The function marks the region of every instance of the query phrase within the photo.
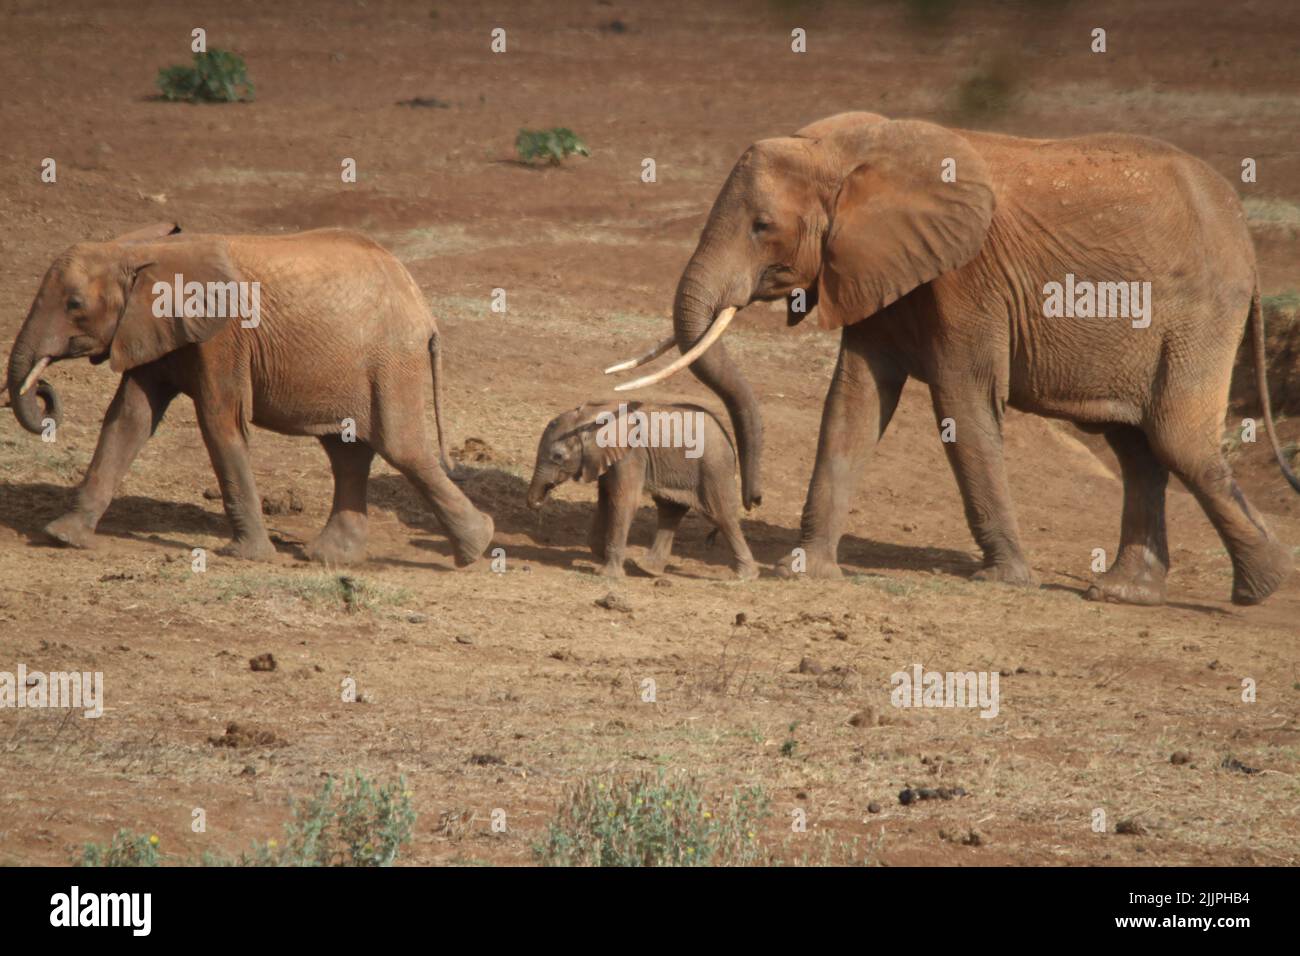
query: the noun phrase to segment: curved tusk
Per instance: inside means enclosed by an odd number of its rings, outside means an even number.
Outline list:
[[[639,357],[627,360],[604,369],[604,374],[610,374],[633,369],[652,361],[671,349],[675,341],[675,337],[670,335],[658,343]]]
[[[38,360],[24,381],[18,393],[18,397],[25,395],[37,381],[40,375],[50,363],[50,358],[46,357]]]
[[[626,391],[657,383],[675,374],[682,369],[690,365],[706,352],[725,330],[737,311],[736,307],[728,307],[718,314],[711,326],[694,346],[661,370],[615,387],[614,391]]]

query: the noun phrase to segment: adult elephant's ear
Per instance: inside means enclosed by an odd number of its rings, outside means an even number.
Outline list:
[[[981,250],[993,214],[995,199],[987,163],[961,135],[927,122],[905,120],[864,124],[825,143],[840,152],[849,171],[839,187],[827,236],[819,285],[820,324],[827,329],[853,324],[884,308],[917,287],[967,263]]]
[[[124,303],[110,351],[110,368],[120,373],[155,360],[186,345],[207,341],[221,331],[232,319],[239,319],[241,301],[260,302],[260,296],[241,296],[242,277],[232,261],[224,240],[207,239],[129,246],[122,268]]]
[[[631,449],[627,444],[618,442],[619,430],[618,411],[607,405],[591,416],[580,428],[582,455],[581,480],[585,482],[595,481],[626,456]],[[627,429],[632,427],[632,416],[640,407],[640,402],[628,402],[626,406],[628,418]]]

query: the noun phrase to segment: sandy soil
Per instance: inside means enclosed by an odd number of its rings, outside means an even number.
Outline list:
[[[120,827],[157,834],[177,859],[276,835],[291,797],[314,792],[323,773],[407,776],[421,820],[405,861],[523,863],[568,784],[589,776],[660,768],[694,774],[711,794],[760,783],[775,810],[764,837],[789,857],[858,840],[853,859],[892,864],[1294,864],[1300,854],[1298,581],[1256,609],[1229,605],[1230,562],[1207,520],[1181,487],[1170,492],[1171,605],[1157,610],[1084,603],[1092,549],[1116,547],[1121,489],[1111,460],[1067,426],[1014,414],[1007,425],[1008,461],[1022,529],[1043,589],[1026,591],[968,582],[977,559],[921,386],[913,384],[864,478],[840,557],[849,575],[840,583],[733,582],[701,519],[688,517],[668,579],[601,580],[583,543],[595,496],[588,486],[563,489],[538,520],[522,503],[539,431],[554,413],[610,390],[599,369],[667,330],[672,291],[722,179],[747,143],[850,108],[1047,137],[1113,129],[1160,136],[1199,155],[1235,181],[1242,156],[1258,159],[1259,183],[1239,186],[1251,212],[1266,294],[1300,286],[1300,153],[1295,148],[1300,9],[1283,2],[977,4],[937,23],[902,3],[537,3],[255,2],[102,4],[8,0],[0,33],[0,341],[7,350],[50,259],[72,243],[173,216],[192,231],[281,232],[335,224],[368,231],[405,260],[441,319],[447,343],[453,443],[469,447],[467,493],[495,516],[508,570],[453,570],[448,544],[403,479],[380,464],[372,482],[370,560],[350,571],[358,601],[300,553],[329,513],[330,472],[315,441],[255,434],[255,471],[264,496],[298,495],[303,510],[269,517],[280,553],[271,567],[212,558],[205,574],[190,573],[190,548],[217,549],[228,533],[190,403],[180,400],[134,466],[90,553],[45,547],[38,529],[62,511],[91,454],[116,377],[81,361],[51,370],[67,406],[59,442],[47,446],[0,413],[0,669],[103,671],[108,711],[96,722],[53,711],[0,711],[0,863],[55,864]],[[742,313],[728,342],[758,388],[769,430],[765,504],[743,526],[765,568],[794,545],[837,340],[814,329],[785,330],[781,313],[757,306]],[[254,104],[190,107],[153,98],[156,69],[186,60],[192,27],[245,56],[258,91]],[[890,708],[889,675],[919,662],[931,670],[999,670],[1000,714]],[[1236,451],[1244,487],[1286,542],[1300,543],[1300,509],[1261,444]],[[559,169],[528,169],[513,159],[519,127],[570,126],[593,150]],[[1010,78],[1006,109],[973,115],[958,93],[970,76],[993,71]],[[231,720],[272,732],[274,746],[213,746]],[[905,786],[962,786],[966,797],[901,806],[896,795]],[[653,397],[719,403],[685,375],[657,388]],[[654,516],[647,500],[632,540],[647,545]],[[508,54],[487,51],[492,27],[508,28]],[[1089,53],[1089,32],[1106,26],[1110,53]],[[808,55],[788,52],[792,27],[808,30]],[[508,289],[508,314],[488,310],[492,288]],[[58,159],[58,184],[38,181],[45,156]],[[357,159],[359,182],[340,183],[341,158]],[[351,677],[364,702],[344,704],[339,684]],[[269,651],[278,669],[255,673],[248,660]],[[808,834],[789,832],[794,808],[807,810]],[[642,158],[656,158],[658,183],[640,181]],[[413,97],[438,97],[445,109],[396,105]],[[190,832],[193,808],[206,809],[208,832]],[[507,811],[508,833],[490,832],[494,808]],[[1258,701],[1242,703],[1242,679],[1258,683]],[[1093,809],[1105,809],[1109,832],[1092,832]],[[596,606],[613,589],[630,610]],[[1140,835],[1115,834],[1121,819],[1138,820]],[[976,829],[978,847],[950,838]],[[1224,770],[1229,757],[1260,772]]]

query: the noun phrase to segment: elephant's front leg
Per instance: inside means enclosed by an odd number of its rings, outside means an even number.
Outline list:
[[[253,477],[245,427],[232,407],[201,398],[196,401],[199,425],[221,490],[225,510],[233,530],[233,541],[219,550],[220,554],[251,560],[269,560],[276,554],[262,520],[261,500]]]
[[[891,420],[908,375],[885,358],[870,354],[861,324],[844,329],[837,365],[824,406],[815,465],[802,516],[799,549],[781,559],[776,566],[777,575],[788,578],[802,573],[813,578],[840,578],[837,549],[845,528],[849,508],[870,454]]]
[[[622,577],[625,573],[624,568],[627,540],[643,487],[644,473],[642,462],[633,454],[620,462],[599,479],[608,497],[606,531],[604,549],[604,563],[598,573],[612,577]]]
[[[1003,450],[1001,406],[972,385],[969,393],[945,394],[937,387],[932,389],[932,400],[944,447],[959,486],[969,527],[984,556],[984,566],[975,572],[973,579],[1036,587],[1038,582],[1023,554],[1006,474]]]
[[[73,510],[45,526],[44,532],[62,544],[77,547],[90,547],[97,524],[110,503],[129,467],[156,428],[177,391],[169,386],[126,373],[122,379],[106,414],[93,459],[82,482],[77,489]]]
[[[598,481],[598,497],[596,509],[588,534],[587,542],[594,558],[599,562],[603,563],[606,559],[606,539],[608,531],[609,515],[610,511],[609,494],[606,485],[603,481]]]

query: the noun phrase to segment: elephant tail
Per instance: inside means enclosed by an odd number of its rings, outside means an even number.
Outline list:
[[[1255,370],[1260,403],[1266,427],[1275,456],[1283,475],[1295,491],[1300,492],[1300,481],[1287,462],[1279,443],[1272,415],[1271,404],[1267,379],[1267,368],[1264,320],[1259,290],[1257,286],[1252,297],[1250,316],[1251,333],[1253,338]]]
[[[446,474],[451,475],[454,469],[448,457],[444,425],[444,404],[442,354],[439,331],[435,331],[428,342],[428,349],[430,354],[436,429],[440,464]]]

